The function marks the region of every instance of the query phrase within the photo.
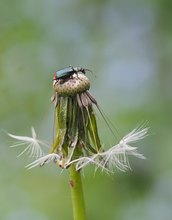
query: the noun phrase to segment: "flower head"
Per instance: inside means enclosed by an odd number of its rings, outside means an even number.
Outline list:
[[[132,155],[141,159],[146,159],[143,155],[137,152],[137,147],[131,145],[147,136],[148,128],[137,128],[126,135],[119,141],[120,142],[109,149],[105,151],[99,137],[94,107],[95,105],[113,134],[114,134],[104,115],[93,96],[89,93],[90,83],[87,77],[81,72],[75,72],[73,67],[73,74],[66,74],[61,77],[54,77],[53,82],[54,94],[51,100],[55,103],[55,129],[56,127],[55,137],[51,147],[50,151],[47,155],[43,154],[40,145],[44,145],[44,143],[37,139],[34,128],[32,128],[32,137],[18,136],[11,134],[7,134],[11,137],[19,141],[19,142],[10,147],[15,147],[23,145],[27,147],[17,156],[20,156],[26,152],[32,157],[37,157],[37,159],[25,167],[29,169],[37,166],[41,166],[52,161],[58,164],[62,168],[68,168],[71,164],[75,164],[76,169],[79,170],[90,164],[94,164],[97,170],[99,168],[107,172],[113,172],[115,168],[124,171],[128,170],[130,167],[128,155]]]
[[[88,91],[90,83],[87,77],[82,73],[78,73],[71,75],[73,76],[58,79],[54,79],[53,85],[55,93],[52,99],[55,105],[55,110],[56,114],[55,117],[56,131],[56,135],[50,151],[50,153],[54,153],[58,154],[63,162],[59,164],[61,167],[66,168],[68,163],[73,160],[78,158],[82,156],[88,156],[94,153],[101,152],[102,148],[99,137],[98,132],[95,114],[93,109],[93,105],[96,105],[96,101],[91,95]]]

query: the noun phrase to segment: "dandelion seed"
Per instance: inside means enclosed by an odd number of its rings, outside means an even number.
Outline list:
[[[31,157],[39,157],[43,155],[43,152],[40,145],[46,145],[45,143],[37,139],[35,130],[32,126],[31,131],[32,135],[31,137],[25,136],[19,136],[8,133],[8,136],[19,141],[15,143],[16,144],[9,146],[12,147],[26,146],[25,149],[16,157],[19,157],[25,153],[30,155],[28,156]]]
[[[43,166],[43,165],[48,163],[52,161],[56,162],[59,161],[60,161],[60,157],[59,155],[55,153],[53,153],[43,156],[36,160],[26,166],[27,169],[31,169],[37,166]]]
[[[122,144],[122,142],[126,143],[130,143],[135,142],[144,138],[148,135],[147,132],[148,132],[148,128],[140,129],[139,127],[137,128],[136,128],[129,133],[125,136],[123,138],[121,141]]]
[[[95,154],[89,157],[81,157],[77,159],[70,162],[70,164],[75,163],[76,163],[76,169],[79,170],[85,167],[89,164],[94,164],[96,167],[96,169],[101,168],[103,172],[104,171],[108,172],[112,172],[115,170],[113,169],[118,169],[122,171],[126,171],[126,170],[130,169],[130,163],[129,165],[128,155],[131,155],[141,159],[145,159],[145,157],[141,154],[137,152],[137,147],[134,147],[130,146],[130,143],[133,143],[137,141],[146,137],[147,136],[148,128],[145,128],[141,130],[138,128],[136,129],[135,129],[125,136],[122,139],[118,144],[112,147],[108,150],[104,152]]]

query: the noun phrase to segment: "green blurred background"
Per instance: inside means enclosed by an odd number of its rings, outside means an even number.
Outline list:
[[[72,213],[67,171],[62,172],[52,164],[29,171],[23,167],[31,161],[25,156],[17,160],[16,158],[21,149],[8,148],[13,142],[3,130],[19,135],[30,135],[30,127],[34,126],[39,138],[51,142],[53,134],[53,120],[54,108],[50,101],[52,93],[52,73],[56,70],[70,65],[81,66],[91,69],[96,76],[87,74],[91,81],[91,92],[96,98],[106,114],[117,128],[120,134],[124,135],[141,123],[148,120],[150,129],[150,136],[139,143],[139,150],[147,157],[146,161],[130,158],[132,170],[126,173],[117,172],[112,177],[100,172],[94,173],[93,168],[87,168],[83,175],[83,182],[88,215],[88,219],[106,220],[172,220],[172,212],[172,100],[172,0],[144,0],[138,1],[130,0],[108,1],[96,0],[77,0],[73,1],[61,0],[30,0],[26,1],[18,0],[1,0],[0,5],[0,126],[1,130],[0,143],[0,220],[51,220],[55,219],[64,220],[72,219]],[[106,133],[106,127],[100,122],[99,130],[102,141],[107,146],[113,143],[110,132]]]

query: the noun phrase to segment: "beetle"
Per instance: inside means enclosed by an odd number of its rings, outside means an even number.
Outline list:
[[[55,72],[54,75],[54,76],[53,80],[57,80],[63,78],[61,79],[66,78],[72,76],[74,73],[77,74],[80,72],[82,72],[84,75],[86,72],[87,71],[93,72],[91,70],[81,67],[74,67],[70,66],[65,68],[64,68]]]

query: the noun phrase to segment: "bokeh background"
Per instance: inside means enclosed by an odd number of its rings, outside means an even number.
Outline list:
[[[122,136],[138,125],[148,121],[150,136],[139,143],[139,151],[146,156],[147,160],[141,160],[130,158],[132,170],[126,173],[117,171],[114,175],[109,176],[100,172],[95,173],[92,167],[85,170],[83,176],[83,182],[87,207],[88,219],[107,220],[172,220],[172,88],[172,0],[144,0],[138,1],[126,0],[76,0],[72,1],[62,0],[31,0],[27,1],[15,0],[1,0],[0,6],[0,123],[0,220],[52,220],[56,219],[63,220],[72,219],[72,212],[67,170],[62,172],[52,164],[29,171],[23,167],[31,161],[25,156],[18,159],[16,158],[21,149],[8,148],[14,141],[7,137],[6,131],[19,135],[30,135],[31,126],[35,127],[38,137],[51,143],[53,135],[53,120],[54,108],[50,101],[52,93],[52,73],[56,70],[70,65],[87,67],[93,71],[95,75],[87,74],[91,81],[91,92],[96,98],[103,110]],[[105,125],[100,122],[99,126],[102,142],[108,147],[115,143]]]

